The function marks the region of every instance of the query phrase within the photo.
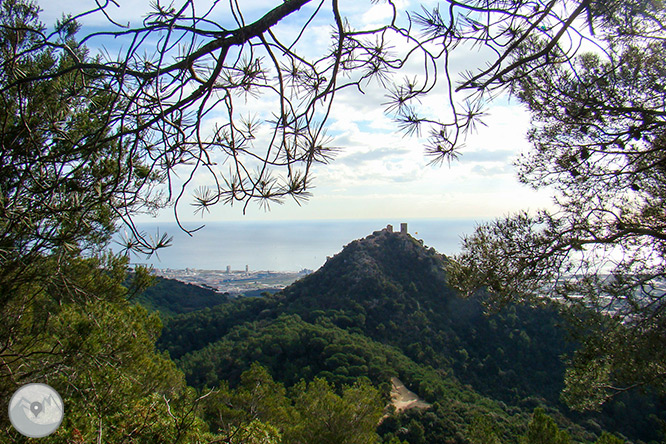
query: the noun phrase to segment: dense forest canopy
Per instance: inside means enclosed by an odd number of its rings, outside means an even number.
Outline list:
[[[542,407],[558,417],[546,430],[556,431],[563,427],[575,442],[595,441],[603,429],[645,442],[661,438],[659,421],[666,419],[663,404],[657,396],[627,393],[604,407],[602,413],[571,412],[559,400],[564,381],[566,359],[577,347],[569,338],[568,321],[552,302],[529,306],[513,304],[489,316],[484,310],[485,294],[463,299],[447,286],[444,266],[448,259],[408,235],[381,230],[347,245],[320,269],[278,293],[258,298],[235,298],[214,307],[182,314],[168,319],[157,347],[168,352],[185,374],[187,382],[194,387],[215,387],[227,383],[234,387],[242,382],[242,374],[258,363],[289,390],[300,382],[321,378],[338,388],[369,379],[388,402],[392,378],[397,377],[431,405],[426,411],[408,411],[384,422],[378,432],[385,440],[407,428],[410,442],[465,442],[483,429],[477,417],[493,418],[491,430],[502,442],[515,442],[524,432],[532,409]]]

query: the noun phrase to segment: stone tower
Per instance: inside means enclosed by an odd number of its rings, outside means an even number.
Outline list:
[[[408,224],[406,223],[401,223],[400,226],[400,232],[406,234],[408,233]]]

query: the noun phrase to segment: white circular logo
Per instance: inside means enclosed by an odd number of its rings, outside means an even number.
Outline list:
[[[39,383],[35,383],[22,386],[15,392],[10,401],[9,406],[9,417],[12,424],[17,431],[26,437],[39,438],[44,437],[54,432],[60,425],[63,419],[63,403],[61,397],[53,388],[48,385]]]

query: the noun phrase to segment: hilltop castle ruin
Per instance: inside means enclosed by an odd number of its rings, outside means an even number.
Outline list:
[[[408,233],[408,224],[406,223],[401,223],[400,226],[400,232],[406,234]],[[385,229],[387,231],[390,233],[393,233],[393,226],[394,225],[388,224]]]

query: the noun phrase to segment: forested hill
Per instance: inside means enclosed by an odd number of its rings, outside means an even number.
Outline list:
[[[317,271],[272,296],[235,300],[215,307],[177,316],[167,321],[160,343],[182,367],[190,383],[196,386],[215,385],[228,379],[233,385],[254,361],[268,368],[275,378],[288,385],[321,376],[335,384],[348,384],[359,378],[369,378],[379,387],[386,387],[392,374],[401,377],[416,392],[430,402],[443,402],[443,397],[452,396],[451,387],[457,387],[455,397],[466,399],[475,405],[500,401],[519,410],[504,409],[504,415],[518,411],[529,411],[540,404],[567,411],[558,400],[565,376],[562,355],[571,352],[573,346],[567,342],[564,321],[553,307],[545,303],[540,307],[510,306],[493,315],[485,315],[480,296],[462,300],[446,283],[445,265],[447,258],[408,234],[380,230],[365,238],[351,242]],[[606,427],[636,436],[650,424],[624,410],[618,410],[615,414],[598,420]],[[435,413],[443,422],[452,412],[441,410]]]
[[[546,306],[535,308],[513,306],[491,317],[486,316],[479,298],[462,299],[447,285],[444,267],[447,258],[405,233],[394,233],[383,230],[349,244],[318,271],[284,290],[280,296],[286,311],[299,314],[305,321],[316,322],[319,317],[328,318],[338,327],[355,329],[380,342],[396,346],[412,359],[437,368],[451,368],[462,382],[471,384],[477,391],[510,402],[530,396],[540,396],[556,404],[562,385],[564,367],[559,356],[568,351],[561,319],[553,309]]]
[[[244,322],[276,318],[282,314],[296,314],[309,323],[327,322],[344,329],[366,335],[376,341],[397,347],[410,358],[432,367],[452,369],[462,382],[471,384],[480,392],[507,401],[514,401],[529,396],[539,396],[557,404],[564,371],[560,356],[568,350],[559,316],[550,308],[510,307],[495,316],[487,317],[478,299],[461,300],[447,284],[444,269],[446,257],[424,246],[410,235],[382,230],[362,239],[351,242],[316,272],[298,281],[272,297],[247,300],[176,318],[167,324],[161,343],[176,358],[201,348],[225,335],[234,326]]]
[[[434,249],[425,249],[421,243],[406,233],[397,233],[381,230],[363,239],[356,240],[345,246],[341,252],[328,260],[318,271],[295,283],[282,292],[285,303],[292,309],[311,316],[319,310],[340,310],[350,313],[362,314],[367,318],[361,322],[366,330],[374,332],[388,328],[384,323],[389,322],[398,314],[412,313],[420,310],[442,312],[449,310],[452,302],[456,300],[453,291],[447,286],[444,268],[446,257],[437,253]]]
[[[167,316],[190,312],[217,305],[226,302],[228,298],[225,294],[220,294],[209,288],[205,288],[195,285],[181,282],[176,280],[159,277],[155,277],[154,284],[132,300],[141,304],[150,310],[155,310]]]

